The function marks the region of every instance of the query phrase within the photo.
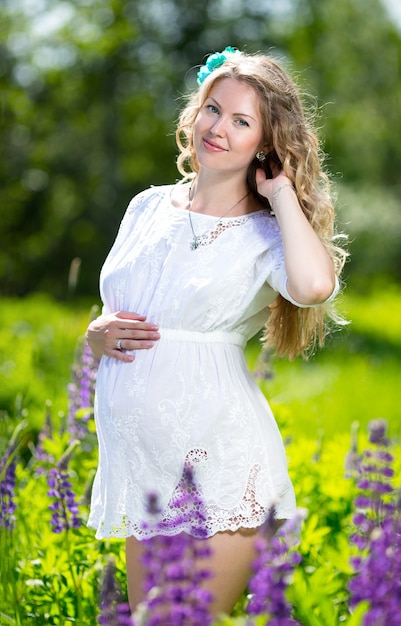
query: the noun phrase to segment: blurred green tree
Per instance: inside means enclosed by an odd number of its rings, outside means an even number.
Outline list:
[[[399,183],[400,147],[400,72],[401,44],[400,34],[392,23],[379,0],[296,0],[291,31],[283,39],[283,44],[300,69],[305,68],[306,81],[318,96],[320,105],[325,103],[323,121],[327,152],[332,155],[332,162],[335,170],[345,174],[349,182],[369,181],[372,185],[394,185]]]
[[[298,72],[302,84],[316,96],[318,105],[329,102],[323,109],[322,124],[331,169],[355,184],[398,185],[401,150],[396,131],[399,126],[399,83],[397,71],[400,56],[401,38],[378,0],[288,0],[277,5],[269,0],[205,0],[196,4],[186,0],[64,0],[4,0],[0,5],[0,133],[2,149],[0,160],[0,293],[21,295],[41,289],[61,298],[67,294],[69,268],[74,258],[82,259],[77,291],[81,294],[96,294],[99,269],[113,239],[126,204],[135,193],[151,184],[168,183],[176,180],[174,128],[181,97],[195,81],[196,68],[210,51],[219,50],[229,44],[251,51],[270,50]]]

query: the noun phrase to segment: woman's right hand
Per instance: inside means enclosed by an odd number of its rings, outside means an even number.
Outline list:
[[[134,350],[149,349],[153,347],[155,342],[160,338],[157,325],[146,321],[146,316],[131,312],[120,311],[113,314],[103,315],[91,322],[88,327],[86,334],[86,339],[93,353],[98,359],[105,355],[126,362],[132,362],[135,356],[126,352]]]

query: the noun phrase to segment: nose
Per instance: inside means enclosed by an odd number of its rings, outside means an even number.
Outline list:
[[[222,115],[217,118],[212,126],[211,130],[214,135],[218,136],[222,136],[225,134],[226,130],[226,125],[227,121]]]

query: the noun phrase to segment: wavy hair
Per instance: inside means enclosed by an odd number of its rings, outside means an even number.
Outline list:
[[[198,113],[216,82],[225,78],[232,78],[243,82],[252,87],[259,96],[264,138],[263,144],[271,148],[266,160],[276,161],[293,184],[302,210],[322,242],[333,261],[336,273],[339,278],[347,256],[346,250],[338,245],[339,235],[335,236],[335,216],[331,195],[331,187],[329,178],[323,169],[323,159],[316,132],[313,127],[313,117],[307,113],[296,84],[278,63],[268,55],[236,52],[223,65],[212,72],[189,98],[179,117],[176,133],[176,139],[179,150],[177,165],[179,171],[186,180],[194,178],[200,169],[193,143],[193,128]],[[273,348],[277,356],[285,356],[292,360],[299,354],[306,358],[317,346],[322,346],[332,321],[337,324],[345,323],[337,313],[332,303],[308,308],[299,308],[279,295],[270,307],[270,313],[265,325],[263,340],[266,347]],[[256,157],[250,164],[247,175],[247,183],[252,193],[263,205],[268,205],[268,200],[258,194],[255,179],[256,169],[262,167]]]

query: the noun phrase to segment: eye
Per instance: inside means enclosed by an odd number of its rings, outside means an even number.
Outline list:
[[[214,113],[218,114],[219,112],[218,108],[214,105],[212,104],[210,104],[206,106],[207,110],[208,110],[212,113]]]
[[[249,125],[247,121],[241,118],[238,118],[236,121],[237,125],[244,127],[248,127]]]

